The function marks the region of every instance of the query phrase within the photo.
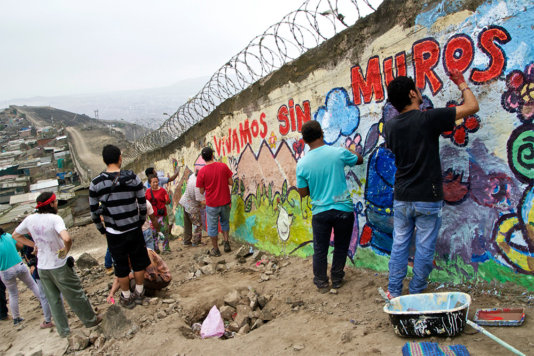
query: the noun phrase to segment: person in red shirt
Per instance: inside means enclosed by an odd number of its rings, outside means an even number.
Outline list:
[[[213,150],[211,147],[204,147],[201,152],[201,156],[207,164],[198,172],[196,185],[199,189],[201,194],[205,193],[208,234],[211,239],[213,248],[209,251],[211,256],[221,256],[218,246],[218,229],[219,219],[224,240],[224,252],[231,252],[229,240],[229,222],[231,206],[231,198],[229,186],[233,185],[232,175],[233,174],[226,164],[214,161]]]
[[[170,199],[166,190],[159,186],[159,178],[154,175],[149,175],[148,180],[151,188],[147,189],[145,193],[145,198],[151,203],[154,210],[154,215],[160,227],[160,232],[164,234],[164,239],[162,242],[162,251],[166,252],[170,252],[169,241],[169,228],[166,205],[170,203]],[[159,236],[154,239],[155,246],[155,250],[159,251]]]

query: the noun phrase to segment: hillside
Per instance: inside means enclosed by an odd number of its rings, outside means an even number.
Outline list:
[[[16,110],[21,113],[24,113],[36,128],[59,125],[65,127],[78,127],[82,129],[110,130],[122,133],[125,139],[132,142],[150,132],[151,130],[139,125],[130,123],[125,121],[116,121],[98,120],[90,117],[84,114],[79,114],[47,106],[17,106],[13,105],[9,107]]]
[[[99,110],[99,118],[103,120],[113,120],[118,123],[123,121],[140,125],[152,129],[158,128],[168,117],[163,113],[173,114],[181,105],[196,94],[210,78],[200,77],[180,81],[170,86],[156,88],[122,91],[103,93],[46,97],[42,96],[38,97],[20,98],[0,101],[0,106],[7,107],[13,105],[23,106],[21,105],[48,107],[60,107],[66,110],[82,114],[93,116],[95,110]]]
[[[97,120],[86,115],[82,115],[51,107],[11,106],[0,113],[0,121],[6,125],[5,132],[12,130],[10,123],[17,119],[20,123],[12,127],[32,127],[37,130],[47,127],[53,127],[57,130],[63,129],[68,138],[74,161],[79,173],[83,180],[89,179],[105,168],[101,156],[102,147],[109,143],[120,147],[126,161],[132,158],[135,153],[133,146],[134,139],[141,137],[151,131],[144,127],[122,121],[111,121]],[[48,137],[46,133],[43,137]]]

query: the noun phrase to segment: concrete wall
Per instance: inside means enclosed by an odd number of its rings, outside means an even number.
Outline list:
[[[138,172],[151,165],[170,174],[178,164],[192,170],[204,145],[211,145],[219,158],[232,169],[235,180],[232,199],[231,235],[275,253],[287,253],[300,244],[312,239],[310,202],[307,198],[301,201],[295,189],[295,164],[308,150],[298,134],[302,123],[313,118],[322,123],[327,144],[355,148],[364,154],[365,165],[345,171],[354,202],[356,220],[349,254],[355,265],[386,271],[392,240],[392,187],[395,170],[392,154],[383,146],[382,128],[384,123],[397,113],[386,103],[385,87],[395,75],[405,74],[414,78],[430,108],[458,104],[462,96],[445,74],[453,67],[462,70],[480,103],[480,111],[440,139],[446,204],[443,213],[443,225],[437,245],[436,268],[431,276],[432,280],[457,283],[469,280],[509,281],[532,290],[534,269],[534,59],[532,43],[534,16],[534,6],[530,0],[500,1],[386,1],[375,13],[219,106],[216,111],[168,146],[140,157],[132,166]],[[176,225],[182,222],[182,209],[175,207],[183,189],[183,179],[170,185]],[[301,255],[313,254],[309,245],[296,252]]]

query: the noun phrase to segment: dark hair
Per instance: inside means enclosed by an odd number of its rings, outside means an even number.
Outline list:
[[[204,147],[201,152],[201,155],[205,162],[210,161],[213,159],[213,150],[212,148],[208,146],[209,147]]]
[[[411,90],[416,91],[416,87],[413,79],[405,76],[400,76],[391,81],[387,87],[388,101],[400,112],[407,106],[411,104],[411,100],[409,95]]]
[[[45,213],[49,213],[56,214],[57,212],[54,207],[53,208],[51,204],[48,204],[37,209],[38,213],[44,214]],[[35,202],[40,203],[44,202],[50,198],[54,193],[50,192],[42,192],[37,198]]]
[[[310,120],[312,121],[308,121],[302,125],[302,129],[301,129],[303,140],[308,144],[322,137],[323,136],[323,132],[321,126],[319,122],[314,120]]]
[[[119,148],[113,145],[105,145],[102,151],[102,156],[105,164],[108,165],[116,163],[118,163],[121,155],[121,152]]]
[[[154,167],[150,167],[145,169],[145,174],[147,177],[152,174],[156,174],[155,173]]]
[[[157,175],[153,174],[149,174],[147,177],[149,185],[150,183],[153,178],[157,178],[159,182],[159,177]]]

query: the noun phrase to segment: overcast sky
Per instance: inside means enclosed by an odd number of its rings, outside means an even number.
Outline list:
[[[2,0],[0,6],[0,100],[38,96],[69,95],[166,86],[184,79],[211,75],[235,54],[246,46],[253,37],[261,33],[288,13],[298,8],[303,0],[157,0],[153,1],[125,0]]]

